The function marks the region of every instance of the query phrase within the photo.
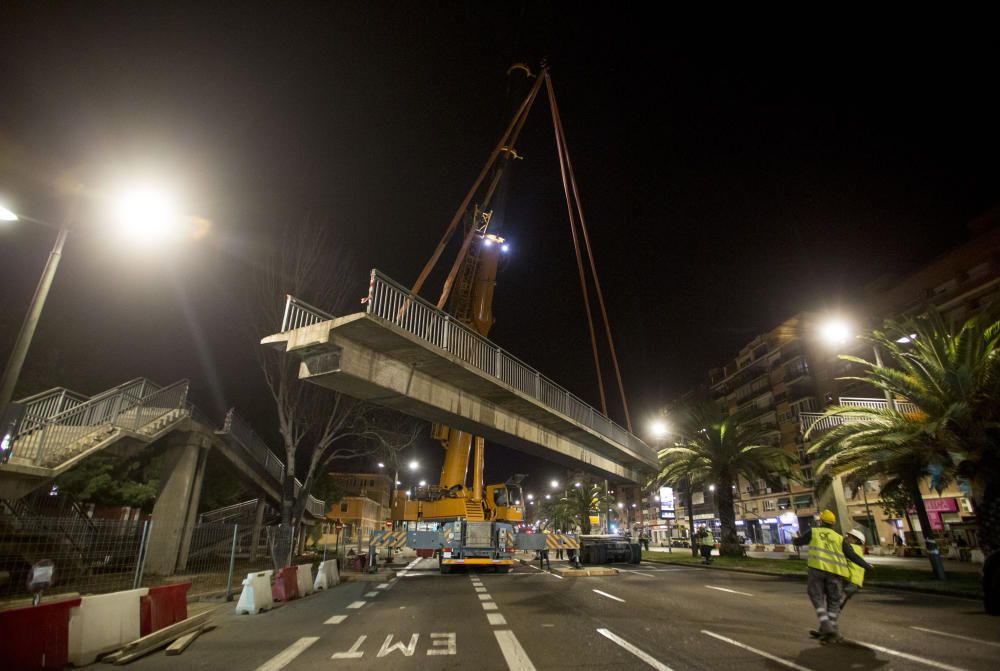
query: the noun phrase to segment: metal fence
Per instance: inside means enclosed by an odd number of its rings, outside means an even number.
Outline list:
[[[9,510],[5,510],[8,514],[0,515],[0,594],[7,599],[28,596],[26,582],[31,566],[40,559],[51,559],[56,567],[55,580],[51,592],[97,593],[128,589],[138,584],[141,579],[141,557],[149,526],[149,522],[91,519],[71,517],[27,516],[9,514]]]
[[[648,451],[649,447],[640,439],[588,404],[522,361],[460,323],[452,317],[376,270],[372,270],[366,309],[368,314],[378,317],[473,366],[503,383],[604,436],[638,453]],[[331,320],[332,316],[292,296],[287,296],[281,328],[282,332]]]
[[[233,595],[239,593],[241,581],[247,573],[287,565],[299,551],[298,543],[307,548],[312,544],[306,539],[299,539],[294,527],[276,525],[256,526],[252,523],[209,523],[195,525],[187,548],[182,548],[176,572],[170,576],[156,576],[148,573],[146,559],[155,519],[143,521],[87,519],[74,516],[55,517],[42,515],[30,517],[14,515],[5,501],[0,512],[0,599],[7,601],[30,598],[26,583],[32,565],[42,559],[50,559],[55,565],[54,580],[46,595],[67,593],[96,594],[180,581],[192,581],[191,594]]]

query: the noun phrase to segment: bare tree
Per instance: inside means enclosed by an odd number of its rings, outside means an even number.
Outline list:
[[[312,485],[332,462],[390,455],[412,444],[417,436],[418,423],[391,410],[298,380],[299,361],[295,356],[267,347],[258,347],[258,361],[274,401],[285,454],[286,469],[282,495],[281,523],[295,525],[301,520]],[[282,300],[287,293],[333,314],[345,314],[353,303],[366,293],[362,275],[354,272],[354,266],[323,227],[307,223],[298,230],[284,230],[281,242],[261,265],[256,300],[251,311],[254,331],[259,339],[278,330]],[[295,483],[301,468],[302,487],[296,496]]]

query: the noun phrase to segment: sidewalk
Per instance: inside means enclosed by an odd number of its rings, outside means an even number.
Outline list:
[[[892,555],[878,555],[866,554],[863,559],[876,566],[890,566],[896,568],[906,569],[923,570],[929,566],[929,559],[925,557],[900,557]],[[942,559],[946,572],[965,573],[981,573],[982,565],[980,564],[949,559]],[[751,550],[747,552],[747,557],[762,559],[780,559],[797,556],[795,552],[759,552]],[[654,552],[662,552],[675,554],[682,553],[691,554],[691,548],[675,548],[659,547],[650,546],[649,551]],[[712,556],[718,556],[719,552],[715,549]]]

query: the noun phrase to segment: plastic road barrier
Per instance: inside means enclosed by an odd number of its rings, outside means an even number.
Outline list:
[[[186,595],[192,582],[170,584],[154,587],[150,587],[148,595],[140,598],[140,632],[142,636],[146,635],[187,618],[187,604]]]
[[[8,610],[0,612],[0,651],[5,671],[26,671],[40,669],[63,669],[68,662],[69,610],[79,606],[81,598],[75,598]]]
[[[296,566],[287,566],[278,570],[272,590],[272,594],[274,601],[289,601],[299,597],[297,586]]]
[[[273,571],[269,570],[261,572],[249,573],[243,583],[243,589],[236,607],[236,614],[256,614],[270,609],[274,603],[272,595],[271,578]]]
[[[312,564],[302,564],[296,566],[297,586],[298,593],[300,597],[304,597],[314,591],[313,587]]]
[[[148,587],[100,595],[85,596],[81,598],[81,604],[70,611],[68,650],[68,657],[70,662],[77,666],[93,663],[99,654],[115,650],[140,637],[140,598],[148,595]]]
[[[317,574],[314,583],[314,590],[326,589],[335,586],[339,583],[339,574],[336,560],[330,560],[321,562],[317,570]]]

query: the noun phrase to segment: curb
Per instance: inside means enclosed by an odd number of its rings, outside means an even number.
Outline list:
[[[644,559],[643,561],[660,564],[674,565],[702,569],[754,574],[795,580],[804,582],[808,579],[806,574],[779,572],[760,569],[725,567],[657,559]],[[884,589],[927,594],[979,601],[983,599],[982,594],[957,593],[952,591],[937,589],[931,587],[915,586],[905,583],[893,583],[881,582],[877,581],[867,581],[865,585],[875,589]]]

